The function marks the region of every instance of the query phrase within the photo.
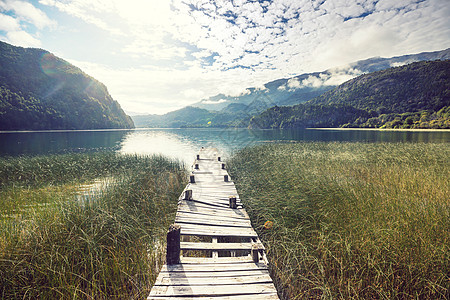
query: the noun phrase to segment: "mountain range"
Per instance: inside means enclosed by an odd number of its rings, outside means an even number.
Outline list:
[[[93,129],[120,128],[133,128],[134,124],[131,118],[125,114],[118,102],[114,100],[108,92],[106,86],[83,72],[75,66],[45,50],[40,49],[16,47],[0,41],[0,130]]]
[[[450,48],[442,51],[429,52],[386,58],[377,57],[355,62],[348,65],[319,72],[302,74],[291,78],[278,79],[267,83],[260,88],[247,88],[238,96],[229,96],[221,94],[200,101],[188,107],[162,115],[144,115],[132,117],[137,127],[231,127],[247,127],[251,119],[270,108],[277,106],[290,106],[304,103],[332,90],[348,80],[365,74],[422,61],[429,61],[450,59]]]
[[[327,92],[305,103],[283,107],[275,106],[250,119],[249,128],[294,128],[317,127],[396,128],[450,128],[450,59],[441,61],[423,61],[362,75],[350,80]]]

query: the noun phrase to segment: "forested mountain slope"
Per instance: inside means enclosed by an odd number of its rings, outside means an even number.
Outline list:
[[[117,101],[113,100],[107,90],[106,86],[83,72],[78,68],[46,51],[40,49],[16,47],[0,41],[0,130],[36,130],[59,129],[92,129],[115,128],[133,128],[134,124],[131,118],[125,114]]]
[[[233,96],[219,94],[191,105],[213,111],[219,111],[234,103],[249,105],[256,100],[263,100],[267,106],[271,107],[276,105],[281,106],[294,105],[306,102],[334,88],[344,82],[359,75],[387,69],[396,66],[404,65],[420,61],[429,61],[450,59],[450,48],[445,50],[430,52],[425,52],[388,58],[379,57],[375,57],[355,62],[336,68],[331,68],[322,72],[306,73],[294,77],[279,79],[265,83],[262,87],[258,88],[250,87],[244,90],[241,95]],[[266,109],[258,111],[261,112]]]
[[[274,107],[253,118],[250,122],[250,128],[285,128],[308,127],[338,127],[401,128],[450,128],[450,60],[443,61],[419,62],[363,75],[348,81],[333,89],[305,103],[289,107]]]

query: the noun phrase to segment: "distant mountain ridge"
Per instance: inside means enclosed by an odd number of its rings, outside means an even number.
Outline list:
[[[274,80],[265,84],[262,89],[248,88],[239,96],[234,97],[221,94],[200,101],[191,106],[202,108],[213,111],[218,111],[222,110],[231,104],[237,103],[249,105],[256,99],[264,98],[267,108],[277,105],[278,106],[294,105],[305,102],[314,98],[335,87],[344,82],[360,75],[420,61],[424,61],[443,60],[450,59],[450,48],[445,50],[432,52],[425,52],[417,54],[406,55],[389,58],[376,57],[358,61],[342,67],[330,69],[322,72],[318,72],[302,74],[291,78]]]
[[[137,127],[235,127],[247,127],[253,117],[275,106],[289,106],[307,102],[337,87],[340,83],[354,78],[363,74],[388,69],[394,66],[399,66],[418,61],[429,61],[450,59],[450,48],[442,51],[429,52],[388,58],[376,57],[352,63],[345,67],[332,69],[325,71],[304,74],[290,78],[279,79],[266,83],[262,89],[248,88],[240,96],[234,97],[221,94],[205,99],[190,106],[161,116],[155,115],[132,116]],[[197,111],[195,116],[188,114],[194,112],[193,108],[202,109]],[[345,108],[339,106],[340,111]],[[189,111],[187,115],[184,110]]]
[[[95,129],[118,128],[133,128],[134,124],[131,118],[125,114],[117,101],[113,100],[105,85],[81,71],[80,69],[42,49],[16,47],[0,41],[0,130],[37,130],[60,129]]]
[[[161,128],[177,128],[200,127],[238,127],[247,126],[248,122],[252,116],[238,111],[228,112],[220,112],[210,111],[197,107],[187,106],[187,107],[161,115],[150,115],[134,116],[132,117],[137,128],[138,127]],[[244,119],[248,121],[245,123],[241,122]]]
[[[450,60],[442,61],[423,61],[362,75],[346,82],[331,90],[305,103],[287,107],[273,107],[254,117],[250,121],[250,128],[289,128],[322,127],[392,128],[450,128]]]

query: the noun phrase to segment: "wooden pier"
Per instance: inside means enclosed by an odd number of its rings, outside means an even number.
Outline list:
[[[201,149],[196,159],[190,177],[190,181],[180,197],[175,222],[168,231],[167,262],[163,267],[147,299],[159,300],[164,299],[228,299],[232,300],[249,299],[279,299],[268,270],[268,265],[263,246],[252,226],[249,218],[241,203],[234,184],[226,170],[226,166],[215,148]]]

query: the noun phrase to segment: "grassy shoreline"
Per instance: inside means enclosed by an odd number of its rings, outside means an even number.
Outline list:
[[[284,299],[324,298],[353,299],[448,299],[450,264],[450,194],[450,167],[447,160],[450,155],[448,144],[332,143],[269,144],[242,150],[234,155],[230,163],[230,172],[237,184],[237,188],[255,227],[265,244],[270,262],[272,276]],[[264,223],[269,220],[275,223],[271,229],[264,228]]]
[[[185,185],[186,171],[181,163],[157,156],[117,155],[113,153],[96,153],[92,154],[73,154],[3,159],[0,163],[0,287],[0,298],[5,299],[65,299],[69,298],[92,299],[142,299],[146,297],[163,261],[166,229],[174,218],[178,197]],[[80,184],[90,183],[94,178],[112,177],[114,182],[99,192],[80,201],[74,197]]]

